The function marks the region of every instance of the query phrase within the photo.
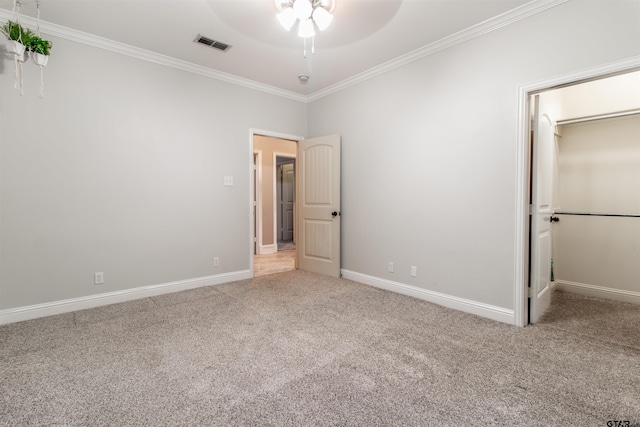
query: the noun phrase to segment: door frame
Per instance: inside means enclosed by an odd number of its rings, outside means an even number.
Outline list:
[[[529,317],[528,308],[528,296],[530,263],[534,265],[534,260],[529,260],[529,248],[530,230],[529,226],[530,208],[530,187],[531,133],[530,96],[552,89],[556,89],[629,72],[640,70],[640,56],[635,56],[627,59],[580,71],[530,83],[520,86],[518,90],[518,124],[516,154],[517,161],[516,172],[516,213],[515,256],[514,301],[514,320],[516,326],[527,326]]]
[[[282,158],[293,159],[294,169],[294,175],[297,185],[297,155],[293,155],[288,153],[273,152],[273,156],[274,174],[273,179],[274,187],[273,191],[274,223],[274,241],[277,246],[278,236],[277,211],[279,206],[277,198],[277,167],[275,167],[277,164],[277,159],[278,157]],[[294,206],[294,215],[297,215],[297,198],[294,194],[294,198],[296,198]],[[297,234],[294,225],[294,243],[296,240],[296,236]],[[295,225],[297,225],[296,218],[294,218]]]
[[[252,185],[254,185],[254,190],[250,193],[255,196],[252,201],[252,207],[255,202],[255,207],[253,208],[251,214],[255,216],[252,222],[255,228],[252,235],[253,243],[255,250],[251,250],[255,254],[260,254],[262,245],[262,167],[262,150],[257,150],[253,152],[255,159],[255,168],[252,176],[256,176],[252,181]]]
[[[255,189],[253,175],[254,136],[258,135],[263,136],[291,140],[296,141],[296,143],[301,140],[305,139],[305,137],[301,136],[254,128],[250,128],[249,131],[249,183],[249,229],[249,269],[251,277],[255,277],[254,264],[254,254],[253,241],[255,233],[254,226],[254,211],[253,206]]]

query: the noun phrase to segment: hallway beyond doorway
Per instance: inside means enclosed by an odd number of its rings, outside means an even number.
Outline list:
[[[272,254],[256,255],[254,257],[254,277],[295,270],[296,250],[283,250]]]

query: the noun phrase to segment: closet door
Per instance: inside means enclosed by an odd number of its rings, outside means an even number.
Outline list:
[[[548,116],[539,114],[539,107],[538,96],[536,96],[535,105],[535,117],[532,125],[533,137],[532,186],[531,225],[531,269],[529,285],[529,323],[536,323],[550,306],[551,288],[551,227],[553,215],[552,207],[553,171],[555,148],[554,126]]]

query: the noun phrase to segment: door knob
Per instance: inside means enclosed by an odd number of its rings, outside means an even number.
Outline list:
[[[560,219],[558,218],[560,217],[550,216],[550,222],[559,222]]]
[[[336,211],[333,211],[331,214],[334,218],[340,215],[341,215],[341,213]]]

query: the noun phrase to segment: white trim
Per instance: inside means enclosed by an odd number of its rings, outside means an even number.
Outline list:
[[[435,54],[441,51],[481,36],[567,2],[570,0],[534,0],[510,11],[497,16],[422,47],[335,84],[306,96],[306,102],[311,102],[340,91],[413,62]]]
[[[640,292],[630,291],[611,288],[574,282],[558,280],[556,283],[556,289],[560,291],[595,297],[631,303],[640,304]]]
[[[263,255],[266,254],[270,254],[277,253],[278,250],[277,243],[273,244],[267,245],[261,245],[259,249],[259,254]]]
[[[514,268],[515,266],[514,295],[514,315],[515,325],[522,327],[528,324],[529,272],[529,219],[530,215],[529,190],[530,165],[529,160],[530,154],[530,139],[529,134],[530,130],[529,93],[525,88],[519,87],[518,114],[518,128],[516,152],[516,206]]]
[[[449,295],[420,288],[413,286],[387,280],[343,269],[341,271],[343,278],[360,283],[416,298],[457,310],[502,322],[510,324],[514,324],[514,314],[513,310],[499,307]]]
[[[516,146],[516,210],[515,251],[514,306],[515,325],[524,327],[528,322],[527,302],[528,273],[529,207],[529,131],[530,126],[529,103],[529,96],[542,91],[558,87],[595,79],[618,73],[624,73],[640,67],[640,55],[595,67],[526,84],[519,87],[518,110],[518,124]]]
[[[197,288],[222,284],[241,280],[250,279],[254,276],[248,270],[234,272],[155,285],[146,286],[106,293],[28,306],[9,309],[0,311],[0,325],[71,312],[75,311],[134,300]]]
[[[131,57],[203,76],[263,92],[304,103],[308,102],[306,95],[297,93],[223,72],[217,70],[136,47],[66,27],[41,20],[40,24],[41,32],[53,36]],[[36,19],[25,15],[21,15],[21,24],[34,28],[38,25]],[[13,19],[14,13],[5,9],[0,9],[0,18],[7,20]]]
[[[252,185],[256,185],[251,193],[252,196],[255,191],[255,200],[256,204],[255,209],[255,232],[251,235],[256,237],[255,246],[256,250],[256,254],[262,254],[262,245],[263,237],[262,232],[263,228],[262,221],[262,201],[263,197],[262,186],[262,150],[256,150],[252,153],[257,154],[256,163],[255,162],[256,168],[255,172],[256,176],[254,184],[252,178]],[[253,197],[251,197],[251,205],[254,202]],[[253,221],[251,226],[254,226]],[[252,166],[253,164],[253,157],[252,159]],[[252,246],[252,253],[253,251],[253,244]],[[252,174],[253,176],[253,169]],[[253,215],[253,208],[252,213]]]
[[[305,139],[305,137],[295,135],[264,130],[252,128],[250,130],[252,140],[254,135],[258,135],[268,137],[290,140],[295,141],[299,141]]]
[[[367,80],[449,48],[486,34],[564,3],[570,0],[534,0],[519,7],[420,48],[323,89],[307,95],[286,90],[209,68],[184,61],[73,29],[44,21],[40,21],[40,27],[42,32],[50,35],[143,60],[234,84],[300,102],[309,103]],[[36,27],[36,20],[28,16],[22,15],[21,19],[22,23],[32,27]],[[14,13],[5,9],[0,9],[0,18],[7,20],[13,18]]]

